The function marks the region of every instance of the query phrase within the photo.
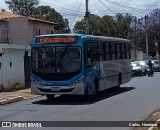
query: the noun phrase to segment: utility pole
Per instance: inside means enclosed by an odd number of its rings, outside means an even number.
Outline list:
[[[137,18],[135,16],[135,36],[134,40],[135,44],[135,60],[137,60],[137,41],[136,38],[137,40],[136,34],[137,36]]]
[[[148,52],[148,37],[147,24],[148,17],[149,16],[145,15],[145,26],[146,38],[146,53],[147,59],[149,59]]]
[[[85,15],[86,25],[86,34],[90,35],[89,34],[89,16],[88,3],[89,0],[86,0],[86,11]]]

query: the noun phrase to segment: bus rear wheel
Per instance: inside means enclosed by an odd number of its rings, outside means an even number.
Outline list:
[[[52,101],[54,100],[55,96],[56,95],[46,95],[47,99],[47,100]]]
[[[118,78],[117,86],[115,88],[116,90],[120,89],[121,81],[121,75],[119,75]]]

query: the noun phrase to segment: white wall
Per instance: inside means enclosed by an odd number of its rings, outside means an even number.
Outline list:
[[[143,60],[143,51],[137,51],[137,59],[136,60]],[[135,51],[131,51],[131,59],[135,60],[135,55]]]
[[[24,60],[23,58],[24,54],[24,50],[22,49],[13,49],[7,48],[9,49],[2,49],[3,53],[4,53],[2,57],[3,67],[2,65],[3,73],[2,71],[3,87],[6,89],[17,88],[21,87],[25,87],[24,70]],[[10,65],[10,61],[12,65],[11,67]]]

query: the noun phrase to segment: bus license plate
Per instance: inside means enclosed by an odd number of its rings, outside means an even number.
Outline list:
[[[60,91],[60,88],[58,87],[52,87],[51,90],[54,91]]]

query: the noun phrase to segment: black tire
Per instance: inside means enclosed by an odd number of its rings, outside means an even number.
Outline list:
[[[121,81],[121,74],[119,74],[118,79],[117,86],[114,87],[113,90],[116,91],[120,89]]]
[[[116,87],[115,86],[116,90],[120,89],[121,81],[121,75],[119,75],[118,78],[117,86]]]
[[[142,69],[139,75],[140,76],[142,76],[143,72],[142,74]]]
[[[120,89],[121,82],[122,81],[118,80],[117,89]]]
[[[55,95],[46,95],[48,101],[53,101],[55,97]]]

